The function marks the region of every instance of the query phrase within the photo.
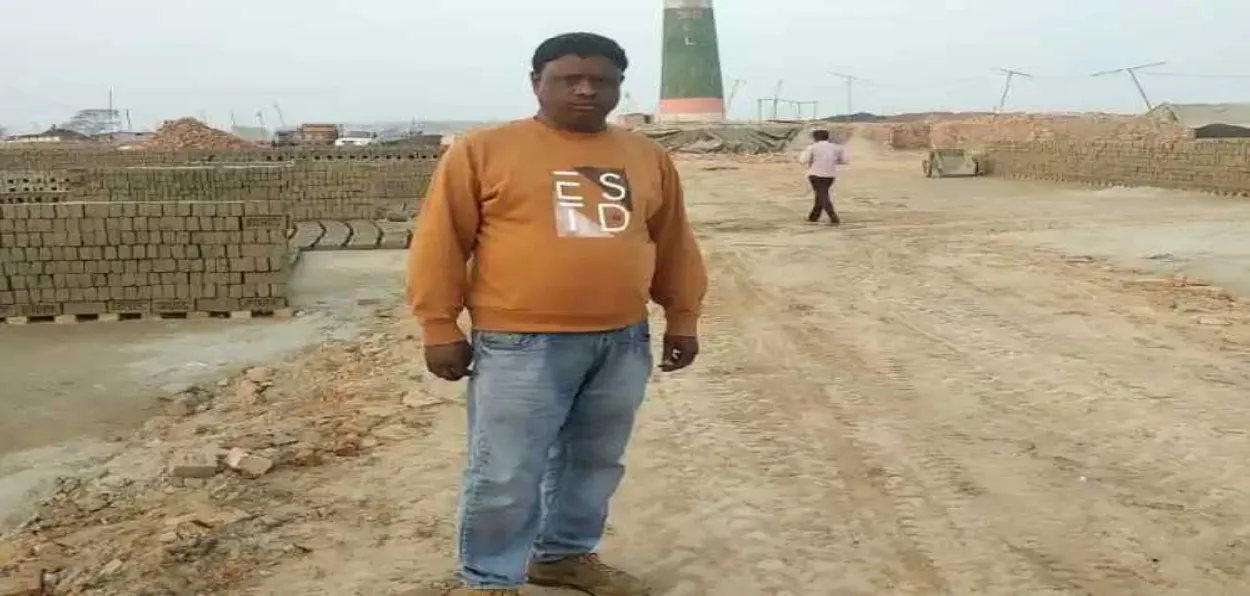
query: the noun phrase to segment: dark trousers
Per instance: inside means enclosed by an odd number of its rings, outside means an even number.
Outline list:
[[[819,221],[822,212],[827,213],[830,219],[831,223],[840,223],[839,218],[834,209],[830,191],[836,178],[828,177],[809,176],[809,180],[815,195],[814,200],[814,205],[808,217],[808,221],[815,222]]]

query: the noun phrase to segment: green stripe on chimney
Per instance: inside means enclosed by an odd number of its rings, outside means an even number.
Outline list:
[[[713,10],[709,7],[666,8],[664,12],[664,28],[661,99],[723,98],[724,94],[716,28]]]

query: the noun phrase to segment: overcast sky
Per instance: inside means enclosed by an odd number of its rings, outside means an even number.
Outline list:
[[[617,38],[633,59],[626,86],[639,110],[653,110],[658,94],[662,0],[45,0],[0,0],[0,124],[23,130],[65,120],[76,108],[105,107],[112,87],[117,106],[130,109],[136,128],[149,127],[166,118],[204,114],[215,124],[228,124],[231,109],[241,123],[255,123],[258,109],[271,126],[277,120],[272,104],[280,104],[288,122],[432,119],[500,119],[528,115],[534,107],[525,76],[533,47],[547,36],[571,30],[590,30]],[[1191,75],[1245,75],[1241,78],[1149,75],[1142,79],[1155,101],[1250,101],[1250,43],[1243,32],[1250,21],[1250,0],[1049,0],[1045,2],[1017,0],[715,0],[725,77],[746,80],[730,109],[738,117],[754,116],[757,97],[770,95],[780,79],[783,97],[820,101],[822,115],[845,111],[845,88],[828,71],[848,72],[870,79],[856,88],[855,111],[985,110],[996,104],[1002,81],[995,68],[1006,67],[1033,73],[1037,78],[1019,81],[1008,103],[1013,109],[1137,111],[1142,102],[1126,76],[1089,78],[1093,71],[1166,60],[1158,72]]]

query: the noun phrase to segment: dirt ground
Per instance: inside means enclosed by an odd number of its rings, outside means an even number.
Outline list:
[[[164,408],[161,399],[197,383],[214,382],[223,375],[279,358],[329,339],[348,339],[358,335],[361,319],[370,317],[378,304],[387,309],[400,298],[403,254],[392,252],[305,253],[293,281],[295,307],[303,311],[296,319],[237,321],[170,321],[112,324],[0,326],[0,445],[0,532],[26,512],[29,494],[45,490],[55,478],[113,455],[119,445],[108,437],[131,430]]]
[[[705,352],[694,370],[656,378],[629,454],[629,473],[615,505],[604,557],[639,573],[666,595],[1250,594],[1250,430],[1250,292],[1245,255],[1250,254],[1250,201],[1149,189],[1092,189],[993,179],[923,180],[916,156],[880,154],[857,144],[837,192],[846,225],[837,230],[801,221],[809,205],[799,172],[787,164],[704,160],[684,162],[691,212],[705,245],[712,283],[703,331]],[[332,339],[291,359],[175,397],[177,407],[116,444],[115,456],[60,484],[20,529],[0,541],[0,574],[46,569],[62,594],[399,594],[449,573],[464,418],[460,388],[425,377],[415,327],[392,301],[377,318],[361,320],[358,339]],[[277,461],[275,470],[254,480],[228,471],[188,487],[164,473],[169,457],[192,450],[241,447]]]

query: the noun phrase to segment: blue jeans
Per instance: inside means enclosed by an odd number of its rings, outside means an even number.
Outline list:
[[[468,390],[468,461],[462,485],[459,519],[459,576],[466,586],[477,588],[514,588],[525,583],[528,560],[547,561],[594,552],[603,534],[610,500],[625,473],[622,458],[653,367],[649,329],[645,322],[622,329],[604,332],[556,334],[473,332],[474,363]]]

